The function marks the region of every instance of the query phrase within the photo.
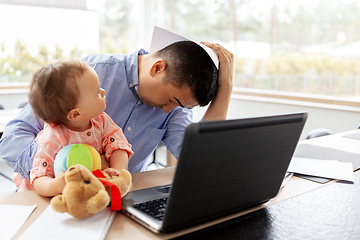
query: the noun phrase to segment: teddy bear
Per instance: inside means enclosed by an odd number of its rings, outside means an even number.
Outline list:
[[[123,197],[131,190],[132,184],[132,177],[129,171],[122,169],[120,175],[111,177],[99,169],[100,165],[96,163],[101,158],[95,152],[89,145],[79,144],[74,144],[60,150],[55,161],[54,169],[61,168],[62,171],[65,171],[65,179],[66,185],[61,195],[53,197],[50,203],[54,210],[62,213],[66,212],[76,218],[83,219],[94,215],[108,206],[111,201],[111,210],[121,210],[121,197]],[[98,165],[95,171],[93,165]],[[95,163],[89,163],[90,159]]]
[[[114,201],[111,197],[110,188],[106,189],[102,182],[91,172],[84,166],[79,164],[79,165],[72,166],[66,171],[65,176],[66,185],[63,191],[62,195],[54,196],[50,202],[51,205],[54,210],[62,213],[67,212],[74,217],[80,219],[87,218],[106,208],[109,204],[110,200]],[[110,178],[106,173],[102,173],[106,176],[107,181],[117,186],[121,195],[119,199],[127,194],[132,186],[131,181],[131,174],[126,170],[122,170],[119,176]]]

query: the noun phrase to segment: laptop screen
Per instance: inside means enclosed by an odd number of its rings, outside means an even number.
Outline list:
[[[275,116],[208,122],[193,123],[187,127],[184,137],[181,151],[164,218],[163,230],[166,231],[228,213],[267,201],[277,195],[305,123],[307,117],[307,113],[296,113]]]

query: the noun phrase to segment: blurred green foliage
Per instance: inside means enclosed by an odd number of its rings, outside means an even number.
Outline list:
[[[291,53],[287,54],[273,54],[269,59],[263,60],[258,60],[235,58],[234,73],[234,87],[256,88],[259,89],[317,94],[351,97],[359,95],[360,77],[360,59],[342,58],[337,58],[325,55]],[[0,58],[0,82],[28,82],[31,78],[32,74],[41,67],[49,63],[63,59],[80,58],[83,54],[76,45],[68,56],[64,56],[63,52],[60,46],[56,46],[54,53],[49,52],[44,44],[39,47],[38,55],[32,56],[21,41],[17,41],[15,48],[15,54],[4,58]],[[124,52],[127,50],[116,47],[112,44],[113,38],[109,37],[103,40],[102,44],[104,52]],[[4,51],[3,46],[0,49]]]
[[[356,31],[360,25],[360,4],[355,1],[341,4],[336,0],[321,1],[317,4],[311,5],[302,5],[300,1],[289,1],[259,6],[259,1],[249,0],[152,0],[154,8],[155,24],[193,39],[213,41],[213,39],[225,43],[238,40],[269,43],[271,48],[271,54],[268,59],[262,60],[235,58],[234,68],[234,87],[240,87],[317,94],[353,97],[360,96],[360,59],[342,58],[317,54],[301,54],[301,47],[326,43],[349,44],[356,43],[360,38],[360,31]],[[132,42],[130,36],[134,36],[139,30],[139,23],[135,16],[141,12],[137,10],[133,12],[136,1],[124,0],[106,0],[104,5],[99,11],[99,34],[100,44],[98,52],[107,53],[128,53],[128,49]],[[0,42],[0,82],[26,82],[30,80],[33,73],[43,65],[62,59],[79,58],[89,53],[84,53],[79,50],[78,46],[74,46],[71,52],[66,57],[60,46],[55,46],[55,51],[50,52],[45,45],[40,45],[38,53],[33,57],[22,42],[18,41],[11,56],[5,55],[5,44]],[[343,33],[347,37],[341,42],[337,42],[339,33]]]
[[[325,55],[291,53],[289,54],[275,54],[266,60],[254,60],[236,59],[235,64],[235,82],[234,86],[240,87],[292,92],[340,96],[353,98],[360,95],[360,59],[354,58],[338,58]],[[250,60],[250,67],[251,71],[247,73],[246,66]]]
[[[0,56],[4,55],[5,57],[0,57],[0,82],[28,82],[35,71],[36,71],[41,67],[51,62],[58,61],[63,59],[80,58],[82,53],[75,45],[71,52],[70,52],[68,56],[64,56],[62,48],[59,45],[55,46],[55,50],[54,53],[49,52],[45,45],[40,45],[38,53],[34,56],[31,55],[28,50],[24,43],[19,40],[18,39],[14,47],[14,54],[10,55],[5,55],[5,48],[2,42],[0,49]]]
[[[234,86],[270,90],[315,94],[339,96],[343,97],[354,98],[360,95],[360,59],[354,58],[337,58],[325,55],[305,54],[292,53],[284,55],[272,55],[268,60],[253,60],[250,73],[247,73],[246,66],[248,60],[240,59],[235,63],[235,82]]]

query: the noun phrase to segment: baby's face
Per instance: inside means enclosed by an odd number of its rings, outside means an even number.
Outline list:
[[[92,68],[88,66],[87,70],[80,76],[77,81],[80,93],[77,106],[85,117],[89,120],[100,115],[104,111],[106,107],[106,103],[105,90],[99,87],[99,79],[96,72]]]

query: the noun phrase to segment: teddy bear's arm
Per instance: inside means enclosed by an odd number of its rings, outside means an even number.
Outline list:
[[[87,202],[87,208],[88,212],[94,214],[107,207],[110,202],[110,198],[108,194],[105,190],[100,190],[96,195],[90,198]]]
[[[58,196],[53,197],[50,202],[51,205],[54,210],[61,213],[67,212],[67,206],[65,201],[63,201],[62,195],[58,195]]]

